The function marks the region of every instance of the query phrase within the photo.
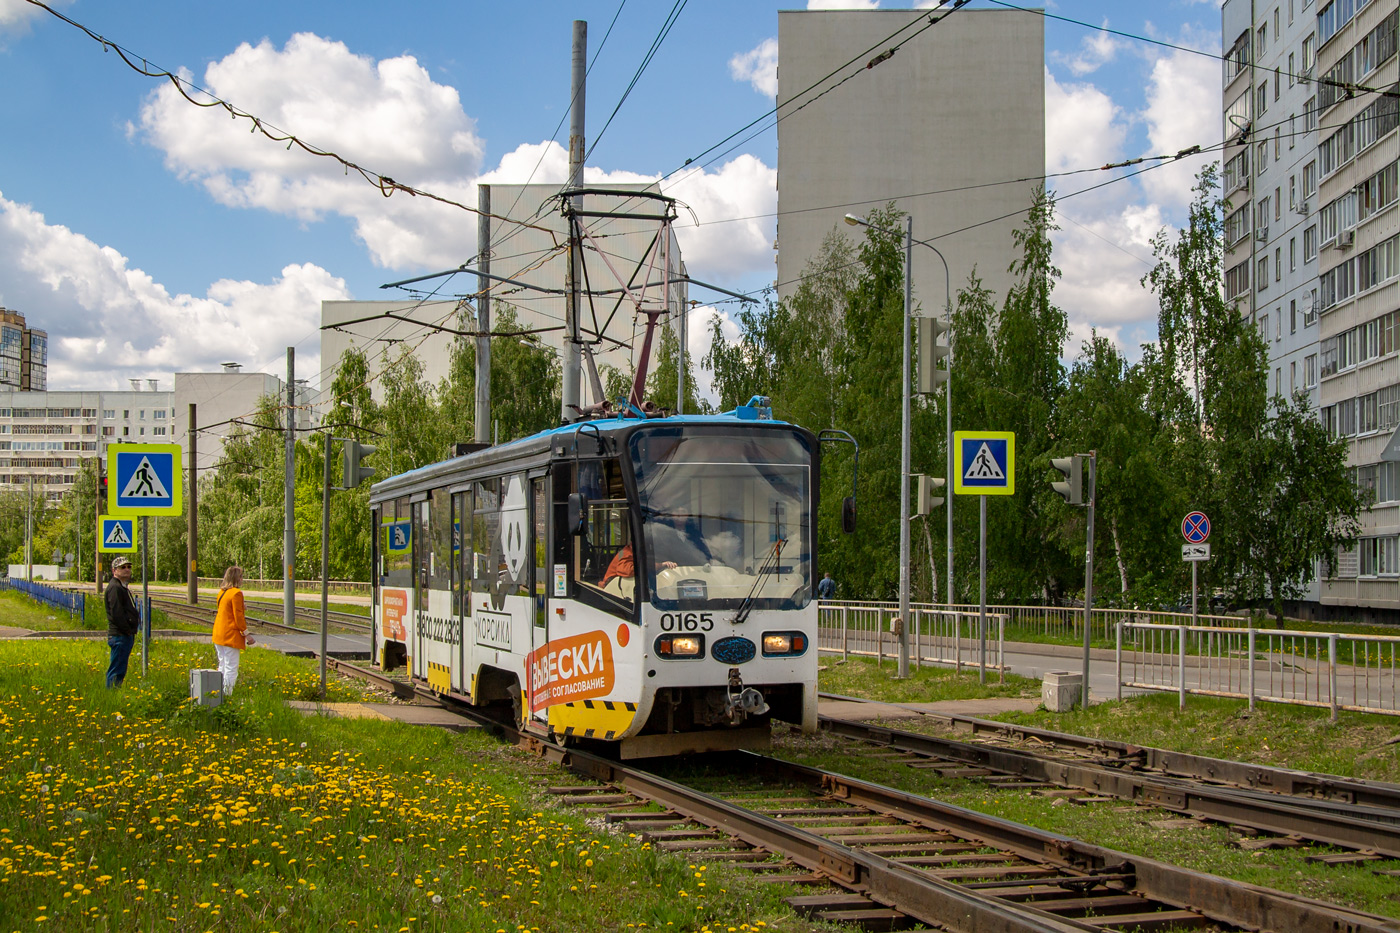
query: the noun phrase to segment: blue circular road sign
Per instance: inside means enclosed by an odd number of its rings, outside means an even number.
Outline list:
[[[1199,511],[1193,511],[1183,519],[1182,532],[1186,541],[1195,544],[1204,543],[1209,537],[1211,529],[1210,521],[1204,513]]]

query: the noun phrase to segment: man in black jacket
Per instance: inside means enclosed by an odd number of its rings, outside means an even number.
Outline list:
[[[106,613],[109,624],[108,641],[111,651],[110,663],[106,675],[106,683],[109,688],[121,687],[126,674],[129,659],[140,624],[140,617],[129,587],[132,571],[130,561],[125,557],[118,557],[113,562],[112,578],[104,594]]]

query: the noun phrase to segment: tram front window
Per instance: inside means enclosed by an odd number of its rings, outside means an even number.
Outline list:
[[[801,435],[769,431],[748,434],[697,432],[693,429],[661,428],[635,435],[632,446],[646,552],[644,563],[654,604],[666,609],[737,608],[748,600],[755,609],[790,609],[805,606],[811,595],[810,452]]]

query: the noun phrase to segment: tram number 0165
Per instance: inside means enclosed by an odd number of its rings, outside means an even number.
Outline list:
[[[679,631],[688,632],[703,631],[707,632],[712,630],[714,626],[713,614],[708,612],[689,612],[687,613],[663,613],[660,617],[659,624],[663,631]]]

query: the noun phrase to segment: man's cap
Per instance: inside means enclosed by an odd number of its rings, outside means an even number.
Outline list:
[[[116,557],[112,563],[112,569],[114,570],[131,565],[131,561],[125,557]]]

